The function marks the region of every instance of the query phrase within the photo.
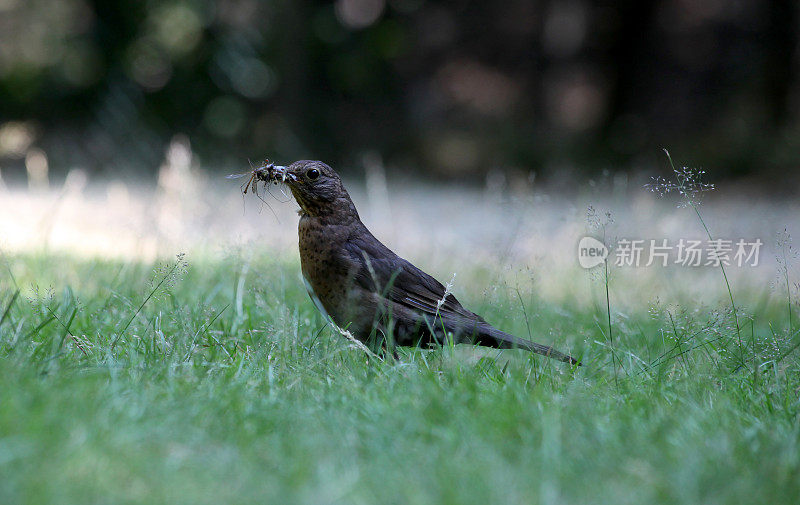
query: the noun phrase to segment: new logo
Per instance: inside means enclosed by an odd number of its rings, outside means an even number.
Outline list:
[[[586,269],[589,269],[601,264],[605,261],[609,254],[609,250],[602,242],[593,237],[588,236],[582,238],[578,245],[578,258],[580,266]]]

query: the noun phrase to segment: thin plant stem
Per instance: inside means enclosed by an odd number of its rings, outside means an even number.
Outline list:
[[[110,347],[113,350],[139,313],[158,290],[177,269],[181,263],[181,257],[175,261],[171,269],[163,276],[155,287],[151,291],[126,323],[122,330],[113,341]]]
[[[743,350],[741,334],[741,327],[739,322],[738,311],[734,298],[731,286],[724,266],[721,261],[719,265],[721,270],[730,300],[735,323],[740,357],[740,361],[743,361]],[[710,241],[713,241],[713,237],[709,229],[701,215],[696,204],[690,196],[688,191],[682,191],[687,202],[693,209],[705,231]],[[671,168],[675,171],[674,163],[668,150],[664,149],[666,155],[670,164]],[[682,190],[684,182],[679,178],[680,185]]]
[[[618,379],[618,369],[616,361],[616,355],[614,347],[612,325],[611,321],[610,302],[609,277],[608,260],[607,257],[604,261],[604,279],[606,299],[607,317],[608,333],[611,351],[612,363],[614,370],[615,386],[619,388]],[[606,231],[604,225],[603,230],[603,241],[605,244],[606,238]]]
[[[790,333],[794,331],[793,326],[792,312],[791,295],[791,286],[789,280],[788,270],[787,253],[787,247],[786,243],[782,243],[783,265],[783,271],[787,294],[787,307],[789,327]]]

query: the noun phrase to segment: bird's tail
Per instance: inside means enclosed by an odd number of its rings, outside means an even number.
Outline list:
[[[483,345],[499,348],[519,348],[556,359],[566,363],[580,366],[582,365],[580,361],[551,347],[536,343],[525,339],[519,338],[499,330],[485,323],[477,326],[476,331],[476,343]]]

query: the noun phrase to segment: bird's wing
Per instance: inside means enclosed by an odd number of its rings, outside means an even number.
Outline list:
[[[439,282],[404,259],[399,257],[364,229],[365,233],[351,236],[345,244],[345,248],[350,264],[358,265],[352,281],[361,288],[381,294],[386,298],[417,313],[429,325],[439,325],[432,320],[440,319],[449,329],[453,328],[472,333],[472,343],[501,348],[519,347],[566,362],[580,365],[579,361],[550,347],[519,338],[494,328],[479,316],[464,308],[452,294],[446,294],[446,288]]]
[[[446,289],[441,283],[406,260],[398,256],[370,234],[360,234],[347,241],[345,248],[353,261],[361,266],[354,276],[354,282],[362,288],[379,293],[388,299],[418,312],[446,317],[453,316],[473,321],[483,322],[482,318],[464,308],[452,294],[446,293]]]

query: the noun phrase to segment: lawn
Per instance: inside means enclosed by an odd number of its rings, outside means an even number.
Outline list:
[[[296,259],[264,254],[178,259],[157,264],[92,260],[49,254],[4,255],[0,271],[0,503],[307,503],[311,504],[536,503],[797,503],[800,496],[800,386],[797,323],[787,321],[787,299],[756,294],[758,318],[741,313],[739,333],[725,304],[698,309],[651,305],[622,315],[612,306],[612,340],[609,336],[603,283],[595,284],[602,303],[580,307],[539,297],[534,286],[511,289],[495,275],[496,289],[481,292],[455,289],[466,305],[508,330],[527,336],[526,313],[535,337],[581,356],[586,366],[577,369],[517,350],[497,351],[458,346],[434,350],[404,349],[399,361],[372,359],[325,325],[300,284]],[[459,271],[459,286],[488,281],[486,271]]]

